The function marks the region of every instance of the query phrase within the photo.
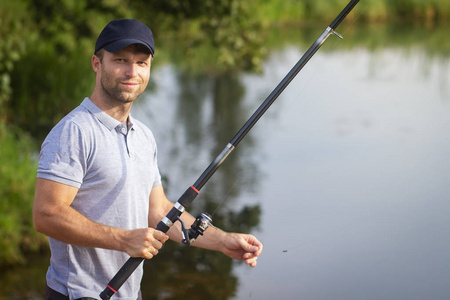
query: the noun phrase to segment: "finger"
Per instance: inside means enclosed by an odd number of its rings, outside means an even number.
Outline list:
[[[261,243],[259,243],[258,248],[259,249],[255,252],[253,253],[257,256],[258,256],[262,253],[263,249],[263,244]]]
[[[158,241],[154,241],[152,244],[153,248],[155,248],[155,250],[158,250],[162,248],[163,244],[162,242]]]
[[[251,253],[246,253],[243,258],[247,261],[256,260],[259,258]]]
[[[242,239],[240,242],[240,244],[243,250],[247,252],[256,252],[258,249],[258,247],[254,245],[253,245],[246,240]]]
[[[262,243],[255,237],[251,235],[248,235],[244,242],[248,246],[244,246],[244,248],[246,251],[253,252],[258,252],[258,256],[262,251]]]
[[[255,246],[253,246],[250,250],[243,255],[244,259],[250,258],[252,257],[256,257],[260,255],[262,251],[262,249]]]
[[[144,250],[142,257],[144,257],[146,259],[152,259],[153,257],[153,253],[152,255],[151,251],[147,250],[145,252]]]
[[[150,249],[147,249],[146,253],[145,258],[150,259],[154,257],[159,253],[157,249],[153,248],[148,248]]]
[[[256,258],[248,259],[244,262],[251,267],[255,267],[257,263],[257,258],[255,257]]]
[[[163,243],[167,241],[169,238],[170,237],[161,231],[157,230],[155,230],[153,234],[154,238],[158,240]]]
[[[253,248],[252,250],[249,250],[254,253],[257,257],[258,256],[262,253],[263,248],[263,244],[260,241],[253,237],[255,239],[251,241]]]

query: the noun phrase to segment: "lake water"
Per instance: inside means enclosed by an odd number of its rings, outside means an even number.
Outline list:
[[[422,47],[379,47],[376,51],[363,47],[335,48],[336,43],[351,43],[351,39],[331,38],[292,82],[206,185],[189,210],[193,212],[206,211],[212,214],[216,224],[248,229],[264,243],[264,250],[257,267],[252,269],[240,263],[231,264],[220,256],[168,246],[147,266],[143,289],[145,299],[293,299],[324,300],[330,299],[441,300],[450,296],[450,223],[448,219],[450,212],[450,58],[431,54]],[[303,54],[306,49],[292,44],[271,52],[264,64],[262,74],[236,74],[217,76],[194,76],[171,65],[156,66],[152,71],[153,88],[135,104],[132,114],[152,128],[158,143],[158,158],[168,197],[174,201],[190,186]],[[0,299],[41,298],[48,259],[48,254],[21,268],[2,270]],[[256,217],[257,221],[226,223],[250,207],[249,217]]]
[[[243,197],[241,201],[261,201],[263,214],[260,236],[265,243],[265,252],[257,270],[238,269],[241,286],[238,299],[274,299],[281,296],[290,299],[442,299],[449,296],[450,263],[448,259],[450,244],[448,216],[450,212],[450,118],[449,61],[426,59],[422,51],[413,51],[405,55],[402,51],[386,49],[375,53],[357,49],[343,53],[319,54],[311,64],[315,69],[304,75],[305,86],[299,83],[288,89],[281,99],[275,116],[256,129],[259,148],[257,155],[261,158],[261,171],[265,176],[257,193]],[[263,78],[248,78],[249,88],[255,92],[265,84]],[[266,65],[266,74],[280,74],[280,65],[272,60]],[[292,62],[299,53],[294,49],[288,49],[280,56]]]
[[[450,293],[450,234],[450,183],[450,81],[449,59],[428,57],[422,49],[403,50],[386,48],[372,52],[365,49],[359,49],[318,52],[280,97],[231,156],[236,155],[247,166],[234,173],[235,178],[226,183],[212,180],[207,185],[226,185],[220,189],[214,189],[219,205],[237,209],[245,205],[260,205],[262,213],[258,229],[252,231],[264,244],[264,252],[254,270],[238,263],[233,270],[239,281],[234,299],[409,299],[445,299]],[[135,107],[134,114],[153,129],[159,145],[160,167],[171,181],[169,195],[174,201],[196,179],[218,152],[233,136],[218,141],[215,124],[221,115],[215,110],[214,81],[208,81],[210,85],[198,86],[200,102],[193,110],[182,104],[184,92],[180,90],[180,76],[170,65],[159,69],[152,74],[158,88]],[[239,75],[237,89],[243,90],[241,101],[235,111],[243,121],[240,125],[230,124],[233,135],[302,55],[305,49],[287,47],[281,51],[273,53],[265,63],[263,75]],[[229,103],[234,106],[233,96],[235,92],[231,84]],[[183,118],[195,124],[186,129]],[[238,194],[227,204],[229,192]],[[201,197],[192,205],[201,205]]]

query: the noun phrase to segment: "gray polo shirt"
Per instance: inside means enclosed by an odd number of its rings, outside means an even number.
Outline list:
[[[43,178],[79,188],[78,192],[71,206],[91,220],[107,225],[127,229],[143,228],[148,227],[149,196],[152,188],[162,184],[157,164],[157,153],[155,140],[150,129],[130,116],[130,125],[123,124],[102,111],[89,99],[85,98],[81,105],[64,117],[51,131],[42,145],[39,161],[37,176]],[[98,298],[99,294],[129,257],[126,253],[112,250],[80,247],[68,244],[49,238],[52,255],[49,269],[47,273],[47,284],[53,289],[74,299],[82,297]],[[143,271],[141,265],[125,283],[114,297],[118,299],[137,299]]]

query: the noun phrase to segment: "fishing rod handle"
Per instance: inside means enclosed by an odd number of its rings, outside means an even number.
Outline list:
[[[130,257],[127,261],[122,267],[110,281],[105,289],[100,294],[101,299],[105,300],[110,299],[130,276],[142,262],[145,258],[137,257]]]
[[[106,300],[110,299],[120,288],[123,284],[131,275],[136,269],[145,259],[143,258],[130,257],[116,274],[110,281],[107,286],[100,294],[101,299]],[[174,205],[167,215],[157,224],[156,229],[165,233],[168,231],[173,224],[184,211],[187,206],[189,206],[198,194],[199,192],[194,186],[190,186],[184,193]]]
[[[339,25],[351,11],[356,5],[359,1],[360,0],[353,0],[348,3],[348,4],[335,19],[331,24],[330,26],[334,31]]]
[[[106,300],[110,299],[115,293],[117,293],[120,288],[131,275],[139,266],[145,259],[140,257],[130,257],[116,274],[110,281],[107,286],[100,294],[101,299]],[[170,227],[166,225],[163,221],[160,221],[155,229],[163,232],[167,232]],[[173,207],[171,211],[169,214],[173,211]]]

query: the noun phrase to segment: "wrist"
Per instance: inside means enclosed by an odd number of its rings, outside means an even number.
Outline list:
[[[214,230],[214,234],[213,232],[214,238],[214,249],[212,250],[223,252],[224,248],[225,250],[226,240],[228,236],[230,234],[214,226],[212,229]]]
[[[111,232],[110,236],[112,237],[111,242],[111,243],[108,248],[113,249],[111,250],[116,250],[124,252],[127,252],[128,243],[127,238],[127,230],[122,229],[118,228],[110,227]]]
[[[199,237],[195,243],[192,245],[196,245],[198,247],[205,248],[211,250],[218,251],[222,252],[224,249],[225,241],[227,237],[228,233],[227,233],[219,228],[212,225],[210,225],[208,229],[205,232],[203,236]]]

